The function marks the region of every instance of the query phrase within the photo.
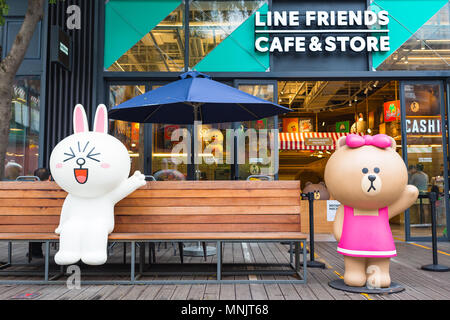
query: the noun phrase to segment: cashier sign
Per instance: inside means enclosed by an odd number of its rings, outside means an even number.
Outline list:
[[[388,33],[389,13],[384,10],[377,12],[369,10],[359,11],[306,11],[302,13],[298,11],[268,11],[266,15],[259,12],[255,12],[255,49],[260,52],[333,52],[337,51],[346,52],[349,47],[352,52],[373,52],[380,51],[385,52],[390,50]]]

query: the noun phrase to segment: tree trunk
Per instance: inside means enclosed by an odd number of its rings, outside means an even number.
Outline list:
[[[11,115],[11,104],[13,89],[13,84],[14,78],[23,60],[31,39],[34,33],[37,23],[42,19],[44,12],[44,0],[28,0],[28,6],[24,21],[7,56],[1,61],[0,66],[0,179],[3,179],[5,166],[6,152],[8,143]]]

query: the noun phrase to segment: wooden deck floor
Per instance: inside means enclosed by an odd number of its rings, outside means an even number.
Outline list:
[[[335,290],[328,286],[329,281],[337,279],[343,275],[343,260],[341,255],[336,253],[336,242],[316,242],[317,260],[326,263],[327,269],[308,269],[308,283],[303,285],[279,284],[249,284],[167,285],[86,285],[78,289],[69,289],[64,285],[43,286],[39,285],[0,285],[0,300],[17,298],[21,294],[36,294],[34,299],[55,300],[75,299],[79,300],[88,299],[98,300],[109,299],[168,300],[214,300],[218,299],[235,300],[370,300],[410,300],[435,300],[450,299],[450,273],[433,273],[420,270],[421,265],[432,263],[430,243],[408,243],[396,241],[398,256],[392,259],[391,268],[392,280],[403,285],[407,289],[400,293],[388,295],[378,295],[356,294]],[[288,246],[277,243],[231,243],[224,246],[224,263],[241,263],[248,262],[265,263],[285,263],[289,261]],[[178,263],[179,259],[170,244],[165,249],[163,244],[157,254],[157,262]],[[13,243],[13,263],[26,263],[27,243]],[[450,267],[450,242],[439,243],[439,262]],[[118,244],[108,262],[122,263],[122,244]],[[7,261],[7,245],[3,241],[0,245],[0,261]],[[185,257],[185,263],[203,263],[203,258],[195,257]],[[205,279],[205,276],[183,276],[175,279]],[[30,267],[36,267],[43,264],[43,259],[34,259]],[[209,256],[207,262],[215,262],[215,256]],[[25,267],[11,267],[18,271]],[[275,279],[274,276],[263,276],[268,279]],[[277,279],[286,279],[286,276],[277,276]],[[56,250],[51,250],[52,257]]]

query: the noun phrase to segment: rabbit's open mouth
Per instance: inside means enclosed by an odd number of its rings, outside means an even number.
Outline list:
[[[84,169],[80,168],[78,169],[74,169],[74,173],[76,181],[81,184],[87,183],[86,182],[88,178],[88,169]]]

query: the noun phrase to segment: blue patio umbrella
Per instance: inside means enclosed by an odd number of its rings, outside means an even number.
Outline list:
[[[194,71],[190,71],[181,75],[179,80],[136,97],[114,107],[109,112],[109,118],[133,122],[148,123],[189,124],[195,124],[195,120],[205,124],[255,120],[293,111],[288,108],[254,96],[219,82],[211,80],[210,76]],[[185,255],[201,255],[203,250],[199,247],[184,248]],[[207,255],[216,253],[214,247],[206,247]],[[196,181],[199,177],[198,164],[195,164]],[[198,131],[194,128],[194,140]]]
[[[147,123],[192,124],[197,120],[205,124],[255,120],[293,111],[292,110],[272,102],[254,96],[237,89],[213,80],[207,75],[194,71],[190,71],[180,75],[181,79],[133,98],[112,108],[109,112],[109,118],[133,122]]]

